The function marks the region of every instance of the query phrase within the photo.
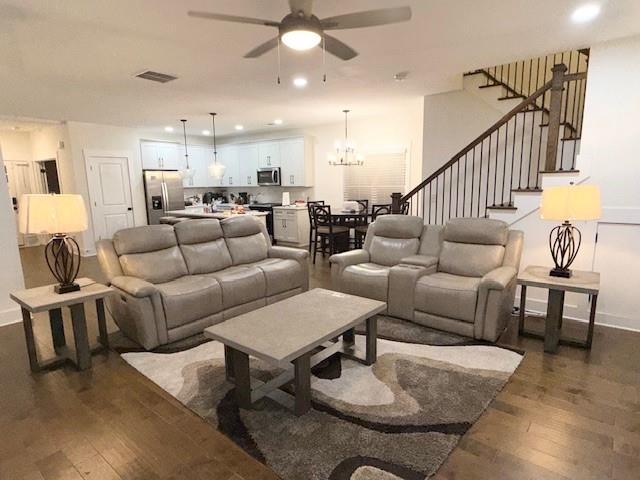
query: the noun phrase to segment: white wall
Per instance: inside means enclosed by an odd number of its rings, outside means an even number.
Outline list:
[[[30,132],[11,131],[6,130],[4,131],[0,131],[0,145],[2,149],[5,161],[30,161],[32,160]]]
[[[2,251],[2,268],[0,268],[0,326],[21,320],[20,310],[16,304],[8,298],[9,292],[24,288],[23,273],[19,255],[15,222],[15,215],[10,200],[6,178],[5,174],[0,174],[0,226],[0,251]],[[2,148],[0,148],[0,164],[3,164]]]

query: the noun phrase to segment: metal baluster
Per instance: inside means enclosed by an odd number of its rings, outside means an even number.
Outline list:
[[[501,201],[501,205],[504,206],[504,192],[506,176],[507,155],[508,147],[508,142],[509,122],[507,121],[505,125],[505,143],[504,148],[503,165],[502,180]]]
[[[480,213],[481,191],[481,186],[483,185],[482,180],[483,153],[484,139],[483,139],[480,144],[480,155],[479,176],[479,180],[478,184],[479,186],[478,190],[477,213],[476,217],[480,217]],[[487,180],[488,182],[488,177]]]
[[[512,145],[511,167],[510,174],[510,180],[508,189],[509,195],[509,205],[512,205],[512,198],[513,178],[514,174],[515,152],[516,139],[517,125],[517,120],[518,116],[517,114],[513,117],[514,123]],[[523,122],[524,125],[524,119]]]
[[[489,188],[490,182],[489,177],[490,179],[491,155],[492,137],[493,133],[491,133],[488,140],[488,148],[487,171],[487,185],[485,193],[485,210],[484,215],[486,216],[488,204]]]
[[[459,199],[460,177],[460,163],[459,159],[455,162],[456,164],[457,169],[456,180],[456,217],[460,216],[459,215]]]
[[[500,127],[496,132],[496,137],[495,158],[494,179],[493,206],[497,205],[496,204],[497,182],[497,169],[498,165],[499,143],[499,137]]]
[[[472,160],[471,186],[470,205],[470,215],[472,218],[473,214],[473,199],[474,195],[475,177],[475,153],[476,149],[474,145],[473,149]]]
[[[564,170],[564,158],[565,138],[570,138],[566,136],[567,117],[568,113],[570,86],[570,82],[564,82],[568,86],[563,90],[564,100],[564,110],[562,113],[562,118],[561,123],[562,127],[560,131],[562,132],[561,137],[560,170]]]
[[[439,175],[435,178],[436,186],[436,193],[434,205],[434,221],[437,225],[438,217],[438,204],[439,192],[438,194],[439,186]]]

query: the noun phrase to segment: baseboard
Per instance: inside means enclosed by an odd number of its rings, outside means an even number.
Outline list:
[[[11,324],[20,322],[22,320],[21,311],[20,307],[16,306],[14,307],[0,311],[0,327]]]
[[[596,319],[595,324],[628,331],[640,332],[640,327],[637,321],[632,319],[600,311],[596,311]],[[581,315],[582,312],[578,309],[577,305],[569,304],[565,304],[564,311],[564,318],[584,323],[588,323],[588,319]],[[527,298],[528,311],[530,311],[541,316],[546,316],[547,302],[543,300],[531,298]],[[516,297],[515,305],[518,306],[520,301],[519,297]]]

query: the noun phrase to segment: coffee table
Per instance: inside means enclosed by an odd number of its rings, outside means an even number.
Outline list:
[[[267,396],[293,408],[296,415],[304,415],[311,407],[311,390],[310,386],[311,368],[337,352],[370,365],[376,362],[377,314],[386,309],[387,303],[342,293],[318,288],[238,316],[204,330],[205,336],[219,341],[225,345],[225,366],[227,379],[235,383],[237,400],[240,407],[247,408],[262,397]],[[250,377],[249,356],[255,357],[285,370],[267,383]],[[366,352],[360,352],[355,343],[355,327],[366,321]],[[294,399],[278,388],[293,381],[295,389]],[[314,353],[318,346],[322,349]]]

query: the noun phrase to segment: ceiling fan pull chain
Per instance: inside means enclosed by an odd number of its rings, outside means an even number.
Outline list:
[[[280,85],[281,83],[281,77],[280,79],[281,71],[281,67],[280,48],[280,36],[278,36],[277,47],[277,57],[278,67],[277,84]]]
[[[326,77],[327,79],[326,70],[326,51],[325,36],[323,32],[322,39],[322,48],[323,54],[322,52],[323,58],[323,83],[326,83]]]

